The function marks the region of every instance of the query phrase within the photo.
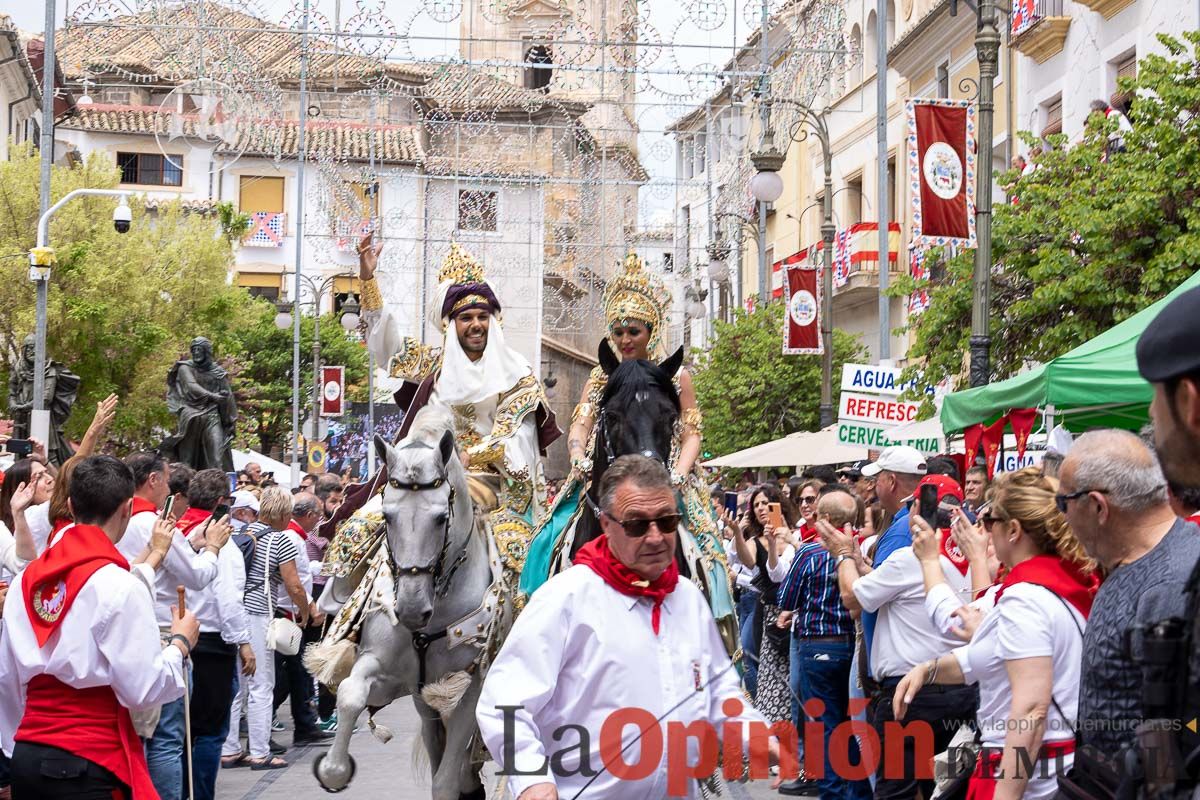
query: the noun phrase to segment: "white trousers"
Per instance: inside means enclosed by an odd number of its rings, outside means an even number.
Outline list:
[[[222,755],[238,755],[241,751],[239,732],[243,703],[248,691],[247,714],[247,723],[249,738],[249,756],[254,759],[261,759],[270,757],[269,745],[275,677],[274,652],[266,648],[266,631],[269,620],[268,616],[247,613],[251,639],[250,644],[256,660],[256,670],[253,676],[242,676],[239,663],[239,690],[233,700],[231,708],[229,733],[223,747]]]

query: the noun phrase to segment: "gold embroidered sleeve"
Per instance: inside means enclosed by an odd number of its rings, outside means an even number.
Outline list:
[[[596,415],[596,410],[594,405],[589,402],[576,404],[572,417],[572,422],[576,422],[581,419],[594,420]]]
[[[546,403],[540,384],[533,375],[528,375],[523,378],[501,399],[496,412],[492,431],[477,444],[469,448],[472,469],[478,465],[495,463],[503,459],[506,442],[515,434],[524,418],[541,403]]]
[[[441,348],[437,348],[422,344],[413,337],[404,337],[399,350],[392,357],[389,363],[389,373],[391,377],[400,378],[416,382],[420,381],[440,368],[442,356]]]
[[[681,421],[685,431],[692,431],[699,435],[703,434],[703,420],[702,415],[698,408],[688,408],[683,411],[681,417]]]
[[[361,307],[363,311],[369,311],[382,309],[384,304],[382,295],[377,280],[373,277],[368,280],[360,282]]]

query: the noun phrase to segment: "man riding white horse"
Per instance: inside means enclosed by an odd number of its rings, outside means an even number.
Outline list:
[[[454,242],[440,269],[430,317],[441,320],[445,340],[442,349],[429,348],[402,334],[398,312],[384,304],[374,273],[383,247],[366,237],[358,247],[363,318],[368,326],[367,344],[378,363],[388,364],[391,375],[407,379],[395,400],[407,410],[397,441],[406,437],[418,411],[433,401],[453,408],[458,449],[469,474],[476,506],[491,513],[491,523],[505,567],[515,576],[521,570],[532,529],[546,505],[546,486],[539,456],[561,435],[540,383],[527,359],[506,345],[500,319],[501,305],[479,262]],[[368,482],[352,489],[338,513],[322,526],[321,534],[333,540],[325,559],[325,571],[341,579],[355,570],[383,534],[377,496],[387,480],[386,465]],[[327,592],[322,606],[331,612],[347,600],[344,592]]]

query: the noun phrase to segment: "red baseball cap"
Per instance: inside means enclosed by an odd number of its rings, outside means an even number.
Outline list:
[[[938,498],[939,502],[948,496],[953,496],[961,503],[964,498],[963,491],[959,483],[951,477],[943,474],[930,474],[922,478],[918,484],[918,488],[914,495],[919,494],[920,487],[928,485],[936,486],[938,490]]]

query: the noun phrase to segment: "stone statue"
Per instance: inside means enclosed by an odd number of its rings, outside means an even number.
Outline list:
[[[211,342],[206,337],[196,337],[190,345],[191,359],[177,361],[168,374],[167,409],[178,417],[177,433],[165,441],[161,449],[165,454],[198,470],[213,468],[229,471],[233,470],[231,447],[237,418],[237,408],[225,370],[214,361]]]
[[[59,466],[73,455],[74,451],[62,432],[76,398],[81,379],[60,363],[47,358],[45,365],[45,379],[44,388],[45,406],[50,413],[49,439],[46,443],[48,461]],[[13,438],[28,439],[32,434],[31,422],[34,398],[35,337],[29,334],[23,342],[20,356],[12,368],[9,390],[8,411],[13,423]]]

